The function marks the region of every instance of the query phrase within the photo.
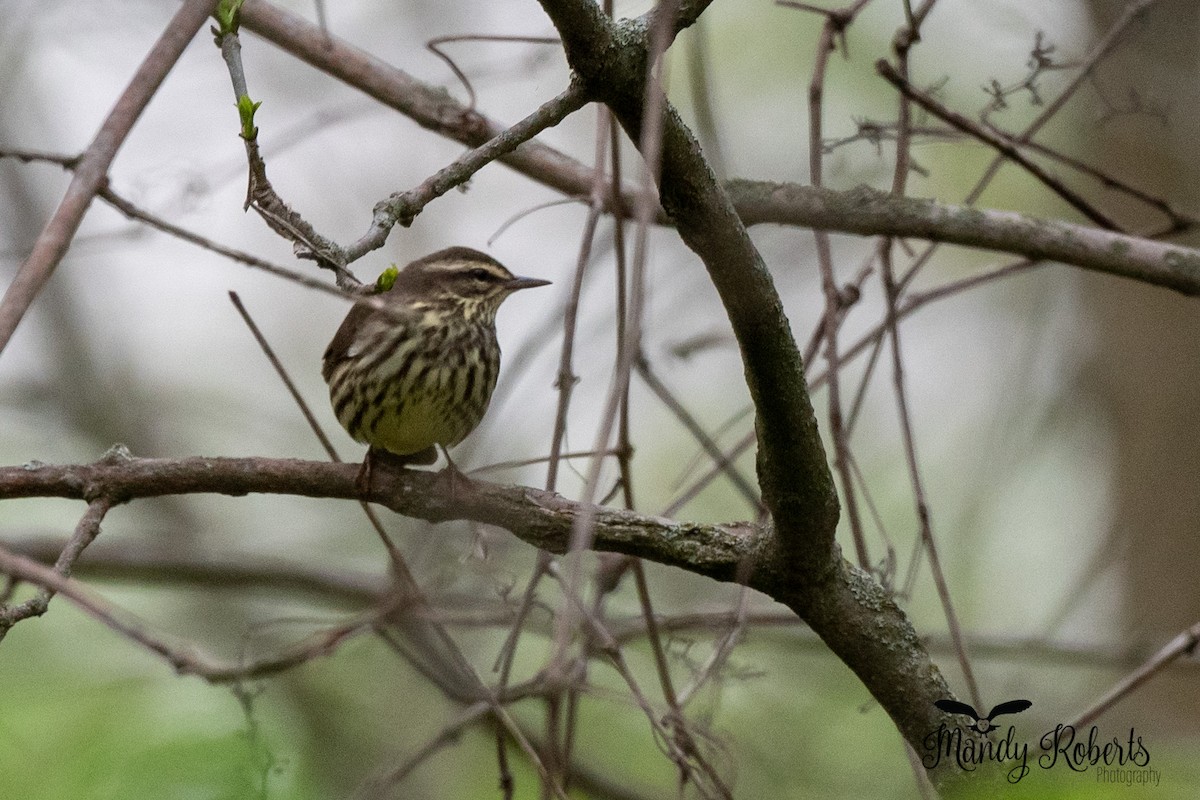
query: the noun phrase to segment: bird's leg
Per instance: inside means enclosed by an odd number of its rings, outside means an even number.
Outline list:
[[[399,469],[404,469],[411,465],[426,465],[433,464],[437,458],[437,451],[433,445],[416,453],[405,455],[399,455],[370,445],[356,480],[356,487],[361,496],[366,497],[370,490],[373,471],[379,467],[393,467]],[[467,480],[463,475],[462,480]]]
[[[376,451],[373,446],[369,446],[357,476],[355,484],[359,495],[365,499],[369,494],[372,474],[373,462]]]
[[[448,449],[442,446],[442,451],[447,459],[447,466],[440,474],[447,485],[447,489],[451,503],[455,502],[460,491],[464,494],[473,487],[473,483],[455,464],[449,454]]]

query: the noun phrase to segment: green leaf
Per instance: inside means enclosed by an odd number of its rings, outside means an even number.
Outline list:
[[[245,0],[220,0],[214,14],[219,24],[219,35],[236,34],[240,23],[239,12]]]
[[[253,102],[247,95],[243,95],[238,98],[237,105],[241,122],[241,136],[247,140],[252,140],[256,138],[258,130],[254,123],[254,117],[255,113],[262,104],[262,102]]]

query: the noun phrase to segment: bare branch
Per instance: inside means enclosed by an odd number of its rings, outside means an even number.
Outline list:
[[[1021,167],[1091,221],[1106,229],[1119,231],[1119,226],[1060,180],[1026,157],[1012,141],[948,108],[926,93],[920,91],[901,75],[885,60],[880,59],[876,64],[876,71],[905,96],[932,114],[958,130],[990,146]]]
[[[236,458],[126,459],[73,466],[38,465],[0,468],[0,499],[53,496],[80,499],[108,496],[121,503],[138,498],[191,493],[216,493],[239,496],[252,492],[359,500],[356,484],[357,465],[282,459]],[[436,522],[463,518],[509,529],[534,546],[554,552],[565,552],[573,519],[580,511],[580,505],[553,493],[527,487],[511,487],[477,481],[456,490],[451,502],[437,473],[412,470],[393,471],[381,465],[369,499],[404,515]],[[720,579],[732,581],[739,561],[752,556],[760,535],[750,524],[709,525],[683,522],[596,507],[597,547],[679,566]]]
[[[863,186],[845,193],[796,184],[742,181],[730,182],[730,191],[746,224],[766,223],[793,224],[862,235],[890,235],[902,238],[918,238],[1021,255],[1033,260],[1059,261],[1090,271],[1111,274],[1169,288],[1187,295],[1200,294],[1200,250],[1055,220],[1046,220],[1007,211],[984,210],[921,199],[901,198]]]
[[[1093,722],[1121,699],[1131,694],[1152,678],[1183,656],[1194,654],[1200,641],[1200,622],[1180,633],[1144,663],[1120,681],[1090,708],[1085,711],[1071,724],[1076,728],[1085,727]]]
[[[259,661],[229,662],[220,661],[187,645],[170,641],[150,631],[141,621],[122,611],[77,582],[39,563],[0,548],[0,572],[39,585],[48,591],[70,599],[74,604],[120,634],[162,657],[181,674],[193,674],[215,683],[234,681],[274,674],[332,652],[348,638],[369,629],[378,612],[372,611],[349,622],[323,631],[279,653]]]
[[[74,565],[84,550],[100,534],[100,524],[112,505],[108,497],[100,496],[90,501],[86,510],[76,526],[74,533],[63,547],[56,560],[53,571],[64,579],[70,577]],[[52,586],[41,583],[41,589],[36,596],[15,607],[6,607],[0,603],[0,641],[14,624],[24,619],[44,614],[57,589]]]
[[[477,113],[453,99],[440,87],[426,84],[335,36],[329,35],[302,17],[263,0],[247,0],[241,11],[242,27],[262,37],[313,66],[357,88],[378,101],[402,113],[425,128],[470,147],[476,147],[503,133],[508,126]],[[588,197],[592,183],[592,168],[554,149],[536,142],[528,142],[497,159],[530,178],[574,197]],[[611,210],[611,201],[606,197],[605,208]]]
[[[578,86],[572,86],[540,106],[534,113],[465,154],[437,172],[417,187],[406,192],[396,193],[377,204],[371,229],[358,241],[347,248],[347,258],[352,261],[364,254],[383,245],[394,224],[409,225],[428,203],[467,181],[479,170],[496,159],[511,152],[547,128],[556,125],[566,117],[586,105],[586,95]]]

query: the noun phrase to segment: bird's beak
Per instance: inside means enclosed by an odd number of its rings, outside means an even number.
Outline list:
[[[515,291],[523,289],[539,287],[551,284],[551,282],[547,280],[528,277],[522,277],[518,276],[513,278],[504,285],[510,291]]]

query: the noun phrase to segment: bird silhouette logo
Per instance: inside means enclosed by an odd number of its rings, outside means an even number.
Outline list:
[[[998,726],[991,722],[995,717],[1022,712],[1032,706],[1032,701],[1020,699],[1004,702],[993,707],[986,717],[981,717],[971,705],[953,700],[945,699],[934,702],[934,705],[943,711],[953,714],[960,714],[971,718],[975,721],[967,727],[977,732],[986,735]]]

